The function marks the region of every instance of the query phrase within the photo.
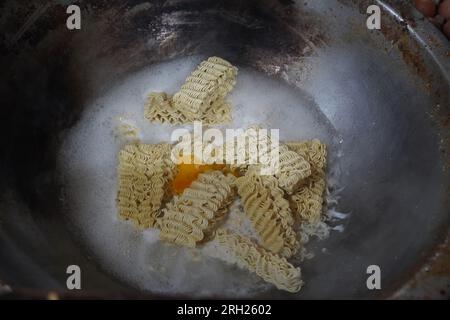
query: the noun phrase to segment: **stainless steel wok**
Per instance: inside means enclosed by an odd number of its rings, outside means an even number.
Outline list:
[[[69,31],[66,27],[68,1],[6,1],[0,4],[0,59],[1,73],[0,92],[2,111],[0,130],[0,290],[9,296],[45,297],[50,290],[64,297],[160,297],[150,290],[142,291],[118,279],[99,265],[94,257],[68,229],[64,217],[64,184],[57,171],[57,159],[64,137],[86,112],[86,102],[108,89],[113,82],[128,74],[163,61],[196,54],[219,55],[244,68],[255,70],[299,90],[328,119],[339,145],[340,182],[345,188],[341,193],[338,210],[351,213],[345,223],[345,232],[334,232],[326,244],[328,254],[321,252],[318,244],[316,258],[302,265],[307,285],[299,294],[293,295],[274,290],[256,294],[253,298],[436,298],[449,296],[450,272],[449,236],[450,136],[450,46],[448,41],[413,9],[409,1],[374,1],[382,8],[382,29],[369,31],[366,26],[366,9],[373,1],[332,0],[322,1],[261,0],[123,1],[79,1],[82,12],[82,29]],[[83,291],[66,291],[66,267],[73,263],[82,268]],[[367,290],[367,266],[376,264],[382,269],[382,290]],[[297,124],[285,119],[290,132],[295,132]]]

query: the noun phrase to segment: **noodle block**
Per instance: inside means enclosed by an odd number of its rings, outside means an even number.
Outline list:
[[[257,168],[252,168],[247,171],[245,175],[236,179],[237,190],[243,204],[245,213],[251,222],[253,227],[260,237],[262,246],[273,253],[278,253],[285,257],[290,257],[298,251],[300,245],[293,227],[295,222],[290,209],[289,203],[284,197],[284,192],[279,186],[277,178],[270,176],[263,176],[259,175]]]
[[[167,144],[131,144],[124,147],[119,153],[118,178],[118,187],[117,202],[119,210],[119,216],[126,220],[131,220],[134,224],[140,228],[146,228],[153,227],[164,199],[168,197],[168,183],[173,177],[176,169],[170,158],[171,146]]]
[[[305,179],[311,175],[311,165],[302,154],[291,150],[285,143],[278,146],[278,153],[274,156],[278,156],[278,166],[273,175],[278,179],[279,187],[289,194],[293,193]],[[255,143],[257,148],[252,150],[257,153],[258,165],[261,168],[270,166],[271,159],[274,157],[272,150],[273,146],[271,141],[271,137],[267,134],[262,132],[258,126],[250,126],[243,134],[246,140],[246,143],[237,147],[234,157],[237,157],[238,154],[244,155],[244,164],[232,164],[232,169],[237,169],[243,174],[247,169],[254,166],[251,162],[249,150],[251,143]],[[263,161],[260,159],[266,159]]]
[[[279,289],[293,293],[298,292],[304,283],[301,279],[301,272],[300,268],[296,268],[285,259],[260,247],[249,238],[247,237],[235,234],[228,229],[220,228],[216,234],[216,238],[219,244],[228,254],[234,258],[239,266],[246,269],[251,272],[255,273],[267,282],[274,284]]]
[[[232,90],[236,82],[237,68],[233,66],[228,62],[218,57],[211,57],[207,60],[202,62],[197,68],[186,80],[180,91],[171,96],[163,92],[154,92],[149,95],[145,108],[144,115],[149,121],[175,125],[188,123],[196,121],[201,121],[207,125],[212,125],[227,122],[231,120],[231,106],[225,99],[226,95]]]
[[[189,188],[185,189],[179,197],[175,197],[167,206],[163,211],[163,216],[158,219],[158,226],[161,230],[160,235],[161,240],[183,246],[194,247],[200,242],[205,241],[212,235],[216,227],[225,217],[228,210],[228,206],[233,199],[234,193],[232,185],[234,178],[232,175],[225,176],[221,171],[211,171],[199,175]]]
[[[292,150],[299,154],[310,162],[312,170],[312,174],[295,193],[290,196],[290,202],[292,210],[299,221],[306,221],[310,223],[316,223],[320,221],[322,214],[324,198],[324,194],[326,189],[326,176],[325,172],[327,152],[325,145],[318,140],[311,140],[313,141],[295,142],[285,144]]]
[[[236,82],[237,68],[233,66],[228,62],[218,57],[211,57],[207,60],[202,62],[193,73],[189,76],[179,92],[176,93],[173,98],[175,108],[181,111],[195,116],[205,112],[208,109],[217,101],[223,100],[228,93],[232,90]]]

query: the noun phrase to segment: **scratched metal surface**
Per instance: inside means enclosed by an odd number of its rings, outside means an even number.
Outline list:
[[[344,233],[333,236],[326,244],[329,254],[318,254],[315,259],[303,265],[308,284],[300,294],[294,296],[275,291],[257,298],[437,298],[449,296],[448,230],[449,216],[449,101],[450,71],[448,42],[413,10],[408,1],[376,1],[383,10],[382,30],[369,32],[365,27],[367,1],[246,1],[80,1],[83,13],[83,29],[79,32],[68,32],[65,26],[65,1],[30,1],[25,4],[8,1],[1,3],[0,27],[2,31],[0,48],[2,76],[0,94],[4,101],[0,136],[2,181],[1,188],[0,243],[0,290],[11,295],[44,296],[48,290],[59,291],[62,296],[74,295],[65,291],[65,267],[75,259],[82,268],[87,283],[80,296],[151,297],[151,292],[138,292],[101,270],[95,262],[68,233],[61,218],[60,185],[55,169],[61,135],[79,120],[85,100],[103,90],[117,78],[153,63],[196,53],[225,55],[229,59],[282,80],[305,91],[331,122],[342,139],[341,183],[346,186],[338,209],[351,212]],[[373,263],[382,268],[382,291],[367,291],[365,269]]]

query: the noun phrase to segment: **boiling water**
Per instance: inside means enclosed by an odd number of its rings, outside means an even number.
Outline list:
[[[63,145],[59,163],[66,189],[67,219],[72,230],[104,270],[132,286],[155,293],[186,294],[193,296],[219,295],[232,297],[252,295],[273,288],[257,277],[215,258],[220,253],[214,245],[210,244],[201,249],[180,248],[162,243],[158,239],[158,231],[153,229],[144,231],[136,230],[132,224],[118,219],[115,199],[117,190],[117,153],[126,141],[116,130],[121,121],[138,128],[141,141],[147,143],[170,142],[173,126],[149,123],[143,116],[146,97],[152,91],[176,92],[190,73],[204,57],[189,57],[155,65],[129,76],[115,84],[106,94],[98,98],[87,107],[80,121],[69,133]],[[233,122],[222,128],[243,128],[253,124],[259,124],[267,128],[280,129],[280,140],[296,140],[319,138],[331,147],[331,156],[335,152],[338,139],[333,128],[314,103],[298,90],[258,72],[240,68],[236,86],[228,98],[234,107]],[[230,226],[244,233],[249,233],[248,222],[242,215],[238,206],[233,205]]]

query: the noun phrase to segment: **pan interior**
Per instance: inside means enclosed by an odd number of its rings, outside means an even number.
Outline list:
[[[216,1],[131,1],[124,6],[123,1],[80,1],[84,24],[80,31],[68,31],[64,22],[66,7],[60,2],[43,6],[38,0],[25,2],[7,1],[2,8],[2,26],[9,42],[0,45],[2,73],[1,96],[9,107],[2,117],[0,167],[3,171],[0,207],[0,279],[14,287],[56,290],[66,288],[67,265],[79,264],[83,273],[83,293],[112,295],[120,290],[135,293],[194,296],[237,296],[261,298],[372,298],[389,296],[408,280],[442,239],[442,234],[448,231],[448,153],[448,111],[450,91],[447,68],[436,48],[422,46],[432,36],[436,44],[442,41],[418,19],[406,29],[396,14],[409,15],[411,11],[410,1],[377,1],[382,8],[383,26],[381,31],[368,31],[366,25],[368,1],[339,0],[333,1],[224,0]],[[191,251],[160,245],[154,231],[137,231],[130,225],[117,219],[115,203],[117,152],[125,142],[115,129],[121,120],[140,128],[143,143],[169,141],[173,127],[148,123],[143,117],[145,98],[150,91],[176,92],[186,77],[202,59],[212,55],[221,56],[239,67],[238,82],[230,97],[234,109],[232,129],[258,123],[266,127],[280,129],[281,140],[320,139],[330,146],[329,175],[342,190],[336,210],[350,215],[341,222],[344,232],[333,231],[327,241],[311,241],[309,248],[316,257],[301,264],[305,285],[299,294],[289,294],[271,288],[252,275],[214,259],[204,251],[198,260]],[[367,290],[366,282],[370,264],[381,268],[382,291]],[[27,20],[30,16],[37,19],[34,24]],[[443,41],[440,49],[448,52]]]
[[[217,248],[208,244],[198,250],[179,248],[161,243],[158,239],[158,232],[155,228],[140,232],[130,223],[119,220],[115,200],[117,189],[117,155],[120,148],[127,140],[118,129],[124,122],[139,129],[139,138],[146,143],[170,142],[172,132],[176,127],[151,123],[143,117],[146,96],[153,91],[176,92],[190,73],[204,57],[190,56],[151,66],[117,81],[104,95],[95,99],[85,108],[85,112],[75,127],[69,132],[61,150],[60,167],[65,186],[67,210],[67,220],[72,230],[103,269],[129,284],[144,290],[160,294],[181,294],[193,297],[221,296],[234,297],[239,296],[248,297],[267,292],[272,287],[256,277],[214,258]],[[313,138],[319,138],[330,146],[330,155],[338,154],[338,137],[330,122],[306,94],[264,74],[247,68],[240,68],[237,84],[229,99],[234,107],[232,123],[222,125],[222,129],[245,128],[256,123],[267,129],[280,129],[280,140],[295,141]],[[236,204],[232,209],[232,216],[243,216]],[[331,161],[330,170],[339,162]]]

